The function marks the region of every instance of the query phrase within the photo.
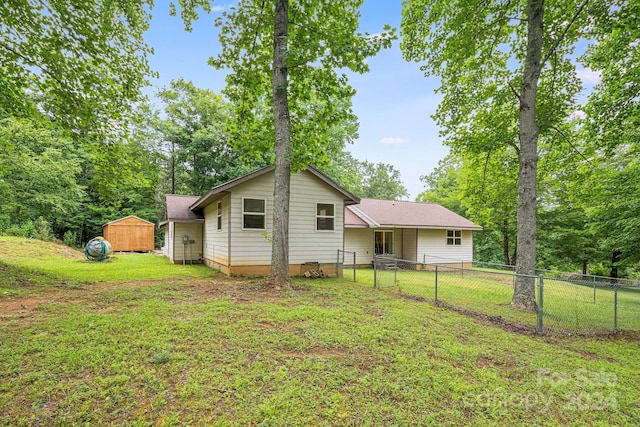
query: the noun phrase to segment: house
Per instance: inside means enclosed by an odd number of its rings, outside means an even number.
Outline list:
[[[199,263],[203,262],[202,240],[204,224],[205,220],[201,212],[191,210],[190,206],[197,201],[200,197],[166,194],[165,216],[165,220],[159,223],[159,227],[165,230],[165,244],[163,248],[163,254],[169,258],[173,263]]]
[[[316,263],[328,274],[335,273],[338,250],[355,251],[357,265],[370,265],[375,254],[392,254],[403,259],[431,263],[471,263],[473,254],[472,231],[482,228],[437,204],[368,199],[360,199],[340,186],[314,167],[308,166],[305,170],[291,176],[291,187],[289,239],[290,274],[299,275],[304,271],[305,265]],[[202,197],[166,195],[166,219],[159,224],[165,231],[165,253],[173,263],[203,262],[229,275],[267,275],[270,269],[274,178],[274,167],[267,167],[215,187]]]
[[[147,221],[136,216],[131,215],[110,222],[103,225],[103,236],[111,245],[113,252],[126,251],[136,251],[140,252],[153,251],[155,247],[154,233],[155,227],[154,223]]]
[[[469,265],[473,260],[473,231],[483,228],[437,204],[416,202],[369,199],[360,199],[360,204],[345,207],[345,251],[355,252],[357,265],[371,265],[375,255],[391,255],[405,260],[428,264],[444,264]]]
[[[201,261],[229,275],[265,275],[269,273],[271,262],[271,250],[270,235],[272,231],[273,194],[275,173],[274,167],[270,166],[215,187],[202,197],[168,195],[166,201],[166,218],[160,225],[166,232],[166,254],[173,263]],[[306,263],[318,263],[327,274],[335,273],[337,251],[344,248],[344,215],[346,206],[359,203],[359,199],[313,167],[309,166],[302,172],[292,175],[291,184],[289,243],[290,273],[299,276]]]

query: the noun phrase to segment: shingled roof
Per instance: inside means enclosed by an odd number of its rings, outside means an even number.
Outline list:
[[[416,228],[449,229],[481,230],[481,227],[461,216],[437,204],[416,202],[372,199],[362,198],[359,204],[346,207],[345,216],[345,227],[352,228]]]
[[[167,194],[166,197],[166,202],[165,221],[160,222],[160,227],[170,221],[187,222],[201,222],[205,220],[201,213],[192,211],[189,207],[196,202],[200,198],[197,196],[190,196]]]

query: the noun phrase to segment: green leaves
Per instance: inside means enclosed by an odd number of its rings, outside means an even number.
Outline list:
[[[70,141],[54,130],[35,126],[25,120],[17,119],[2,119],[0,123],[0,162],[0,192],[3,196],[3,202],[0,208],[0,214],[9,214],[15,223],[28,220],[35,220],[41,217],[52,223],[59,223],[77,210],[85,193],[84,189],[76,182],[81,170],[81,154]]]
[[[93,134],[103,139],[112,134],[125,135],[127,122],[130,118],[131,103],[140,97],[140,89],[147,84],[146,77],[152,75],[146,57],[152,50],[143,42],[142,36],[148,27],[149,11],[152,5],[152,0],[119,1],[97,0],[74,0],[62,2],[53,0],[16,0],[0,3],[0,116],[11,115],[38,118],[40,111],[46,111],[60,125],[75,134]]]
[[[294,170],[301,170],[309,163],[323,165],[328,161],[324,147],[329,143],[329,125],[346,119],[350,120],[353,116],[349,102],[354,93],[342,71],[347,69],[360,73],[368,71],[365,59],[391,43],[396,38],[394,29],[387,27],[382,33],[375,35],[359,33],[359,10],[362,0],[350,0],[335,2],[305,0],[291,2],[289,12],[288,50],[285,58],[288,76],[288,99],[291,122],[292,165]],[[273,55],[274,0],[240,0],[237,5],[222,13],[215,23],[220,29],[221,54],[208,62],[214,67],[230,69],[224,93],[234,106],[233,119],[227,129],[230,138],[246,151],[263,151],[273,144],[273,120],[270,99],[273,88],[271,79]],[[180,7],[194,11],[196,6],[202,6],[209,2],[201,1],[187,4],[180,3]]]

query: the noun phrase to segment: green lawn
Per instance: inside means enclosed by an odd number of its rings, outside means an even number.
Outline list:
[[[540,338],[511,333],[432,305],[339,279],[298,280],[293,290],[274,290],[258,280],[235,280],[216,275],[186,277],[192,267],[166,265],[165,275],[185,273],[185,277],[157,280],[134,269],[153,272],[154,256],[141,256],[111,281],[86,283],[80,270],[35,272],[39,264],[2,251],[0,262],[6,264],[1,280],[28,290],[0,297],[0,425],[123,425],[127,426],[222,425],[497,425],[639,425],[640,372],[637,368],[638,336]],[[137,279],[123,282],[127,273]]]
[[[213,270],[201,265],[172,265],[167,258],[153,254],[114,254],[109,262],[94,262],[86,260],[82,252],[65,246],[52,244],[31,239],[4,236],[0,236],[0,263],[45,274],[58,279],[82,282],[110,282],[144,280],[153,280],[179,278],[210,278]]]
[[[544,282],[544,327],[550,331],[565,332],[590,333],[614,331],[614,291],[611,286],[597,285],[594,299],[594,290],[591,284],[579,284],[547,278]],[[454,306],[504,318],[514,322],[518,322],[533,326],[538,322],[535,314],[512,309],[509,305],[513,294],[513,279],[511,275],[488,271],[473,271],[465,270],[463,274],[458,270],[446,270],[438,272],[438,300]],[[434,300],[436,274],[432,271],[401,270],[396,272],[391,270],[378,270],[378,284],[382,289]],[[617,326],[619,330],[640,331],[640,289],[619,288],[617,298]],[[374,273],[370,268],[357,271],[357,282],[373,287]]]

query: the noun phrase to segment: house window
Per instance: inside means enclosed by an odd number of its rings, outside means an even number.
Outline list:
[[[461,245],[461,231],[459,230],[447,230],[447,245]]]
[[[393,231],[375,231],[374,236],[374,245],[375,255],[384,255],[393,254]]]
[[[264,230],[266,222],[266,199],[257,199],[243,198],[243,229],[253,229]]]
[[[316,231],[334,231],[335,215],[335,204],[320,203],[316,203]]]
[[[222,202],[218,202],[217,205],[217,230],[222,230]]]

